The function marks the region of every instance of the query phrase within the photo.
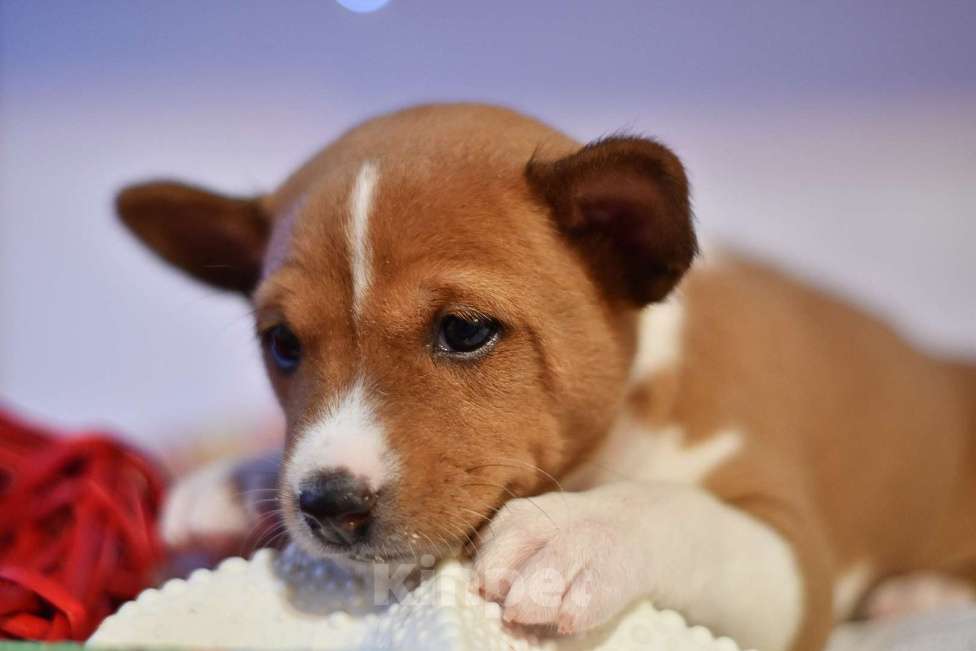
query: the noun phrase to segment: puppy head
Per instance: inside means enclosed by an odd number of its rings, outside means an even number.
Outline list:
[[[343,552],[353,556],[393,558],[424,552],[440,556],[454,552],[509,498],[544,492],[599,444],[621,402],[634,348],[637,309],[665,297],[688,268],[696,252],[685,175],[677,158],[659,143],[637,138],[611,138],[582,147],[539,123],[500,108],[435,105],[365,122],[316,156],[272,195],[251,199],[229,198],[170,182],[133,186],[120,194],[117,207],[124,223],[159,255],[202,281],[251,296],[270,378],[286,414],[288,430],[280,497],[292,537],[312,552]]]

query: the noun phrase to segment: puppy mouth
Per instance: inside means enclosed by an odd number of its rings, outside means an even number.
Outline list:
[[[445,537],[446,529],[435,525],[432,530],[411,526],[424,524],[414,521],[410,514],[398,512],[388,496],[378,495],[367,510],[359,510],[336,514],[333,510],[318,514],[314,508],[315,504],[303,503],[298,494],[284,490],[281,499],[283,505],[282,514],[290,539],[310,556],[322,558],[326,557],[363,563],[416,563],[433,565],[436,561],[447,558],[468,556],[472,554],[487,518],[483,515],[476,523],[467,523],[457,516],[454,526],[455,535]]]
[[[345,559],[359,563],[371,564],[382,563],[407,563],[420,564],[424,562],[431,564],[435,561],[451,555],[442,549],[435,549],[416,547],[404,547],[389,545],[377,545],[369,543],[362,543],[352,546],[338,546],[325,542],[317,542],[310,551],[307,545],[301,545],[317,556]]]
[[[290,538],[310,555],[317,557],[341,558],[360,563],[399,563],[432,564],[436,560],[457,555],[463,551],[465,541],[462,540],[452,544],[445,542],[438,544],[419,533],[397,533],[384,534],[377,532],[362,541],[347,543],[332,535],[323,528],[316,528],[300,521],[289,523]]]
[[[321,521],[307,515],[303,515],[302,520],[305,527],[320,543],[329,548],[346,548],[356,544],[349,538],[348,529],[353,529],[361,526],[354,520],[350,518],[350,522],[346,527],[347,531],[343,531],[343,525],[327,520]],[[371,526],[367,524],[364,526]]]

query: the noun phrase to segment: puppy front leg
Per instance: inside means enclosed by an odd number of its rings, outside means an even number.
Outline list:
[[[276,493],[281,459],[280,452],[273,452],[255,457],[239,457],[220,460],[209,464],[176,481],[170,489],[163,507],[161,529],[164,542],[172,548],[198,548],[219,555],[241,553],[249,535],[260,536],[258,527],[271,526],[267,520],[277,517]],[[262,541],[255,539],[254,545]]]
[[[789,649],[804,619],[804,583],[792,548],[776,530],[747,513],[727,505],[699,487],[667,483],[619,482],[578,493],[550,493],[535,498],[511,500],[493,520],[475,561],[475,575],[485,596],[502,604],[505,619],[520,624],[554,624],[563,634],[581,631],[605,622],[638,597],[649,596],[657,606],[679,610],[692,622],[708,626],[717,633],[731,636],[744,646],[773,651]]]

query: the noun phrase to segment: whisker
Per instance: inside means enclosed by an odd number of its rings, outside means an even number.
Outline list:
[[[439,555],[438,547],[430,536],[425,533],[421,531],[415,532],[422,536],[427,540],[430,545],[431,549],[435,554]]]
[[[268,541],[265,546],[268,547],[274,547],[282,537],[287,535],[288,531],[287,527],[283,527],[281,531]]]
[[[474,546],[474,543],[470,536],[467,532],[467,528],[450,519],[444,520],[444,525],[450,527],[451,530],[454,530],[462,536],[465,540],[467,544]]]
[[[489,534],[493,537],[496,535],[492,526],[492,520],[491,516],[464,507],[460,507],[460,510],[473,514],[482,521],[489,531]],[[473,529],[474,534],[478,537],[479,541],[483,541],[484,539],[480,526]],[[489,507],[493,513],[498,511],[497,507]]]
[[[501,462],[488,463],[477,465],[466,469],[467,472],[487,467],[523,467],[529,469],[542,475],[554,484],[560,492],[566,492],[557,478],[537,465],[519,460],[502,457],[496,457]]]
[[[283,520],[281,512],[272,512],[266,517],[259,518],[252,526],[249,532],[242,541],[240,547],[242,554],[245,552],[249,555],[261,546],[262,541],[271,535],[276,535],[287,527]]]
[[[258,530],[252,531],[241,543],[239,547],[239,555],[246,557],[251,555],[255,551],[260,548],[260,543],[267,535],[276,533],[279,530],[277,526],[265,526]]]
[[[449,541],[443,534],[443,533],[438,526],[439,533],[437,537],[440,542],[440,550],[437,555],[441,556],[446,555],[450,552],[451,546]]]
[[[414,558],[414,564],[418,566],[420,565],[420,563],[416,548],[410,540],[409,536],[406,535],[405,529],[401,534]]]
[[[541,512],[552,524],[558,532],[560,529],[553,518],[530,497],[526,496],[522,497],[517,495],[507,487],[498,484],[486,483],[466,483],[461,486],[482,486],[498,488],[506,492],[514,499],[525,499]],[[506,504],[502,506],[507,506],[507,502]]]
[[[240,491],[240,494],[245,496],[250,495],[256,493],[273,493],[277,494],[280,490],[276,488],[266,487],[255,487],[253,488],[248,488]]]
[[[277,504],[280,501],[275,497],[268,497],[270,498],[252,499],[247,500],[248,505],[266,504],[273,503]]]

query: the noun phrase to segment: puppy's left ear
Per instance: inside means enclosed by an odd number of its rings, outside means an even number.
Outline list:
[[[669,149],[652,140],[632,137],[614,137],[595,142],[564,158],[552,162],[529,161],[525,173],[531,187],[550,207],[557,226],[581,253],[591,272],[609,294],[639,306],[661,300],[672,290],[690,266],[698,250],[690,206],[688,181],[681,162]]]
[[[155,181],[128,186],[116,197],[116,210],[121,221],[137,238],[164,260],[198,280],[217,288],[249,294],[258,282],[264,253],[269,236],[271,220],[265,213],[259,198],[230,197],[195,186],[169,181]]]

